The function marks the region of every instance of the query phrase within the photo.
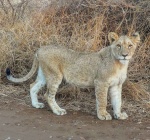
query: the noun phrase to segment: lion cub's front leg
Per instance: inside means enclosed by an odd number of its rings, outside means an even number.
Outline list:
[[[96,80],[95,83],[95,87],[96,101],[97,113],[97,117],[101,120],[112,120],[112,116],[106,111],[107,101],[107,97],[108,85],[103,83]]]
[[[118,86],[114,86],[109,89],[109,93],[111,98],[111,102],[113,109],[114,118],[117,119],[123,120],[128,118],[128,116],[125,112],[121,112],[121,104],[122,102],[121,97],[122,85],[116,85]]]

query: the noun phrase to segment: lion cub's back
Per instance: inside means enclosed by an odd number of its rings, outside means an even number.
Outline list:
[[[53,57],[57,56],[61,57],[66,58],[70,57],[71,58],[77,55],[77,52],[74,51],[66,48],[65,47],[55,46],[43,46],[45,47],[41,47],[38,51],[38,56],[41,57],[52,57],[53,55]]]
[[[76,52],[72,50],[62,47],[56,46],[45,46],[47,47],[43,47],[39,49],[37,53],[40,64],[43,68],[46,66],[50,68],[51,66],[51,69],[59,69],[57,68],[61,69],[62,72],[63,70],[63,69],[67,67],[72,64],[76,60],[78,56],[78,52]]]

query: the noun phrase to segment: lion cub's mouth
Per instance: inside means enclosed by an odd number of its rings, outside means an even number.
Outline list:
[[[123,65],[128,64],[129,60],[130,59],[119,59],[120,63],[125,64]]]
[[[129,58],[127,57],[119,57],[118,60],[130,61],[128,60],[130,60],[130,56]]]
[[[131,59],[127,59],[123,58],[125,59],[118,59],[120,60],[124,60],[129,61]]]

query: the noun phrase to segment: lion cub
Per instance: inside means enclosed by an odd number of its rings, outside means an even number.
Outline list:
[[[67,82],[74,85],[82,87],[95,87],[96,103],[97,111],[97,115],[100,120],[111,120],[112,116],[106,111],[107,101],[107,95],[110,94],[113,111],[113,115],[115,119],[125,119],[128,117],[126,113],[121,111],[121,102],[122,104],[121,98],[122,86],[127,76],[127,70],[129,61],[133,55],[137,45],[140,41],[140,37],[138,33],[136,33],[132,36],[122,36],[118,37],[116,33],[110,31],[108,38],[110,42],[110,46],[107,47],[98,52],[92,53],[86,53],[76,52],[72,50],[66,48],[55,46],[48,46],[40,48],[36,53],[32,67],[29,73],[25,77],[21,78],[14,78],[10,73],[9,69],[6,70],[8,80],[17,83],[23,82],[27,80],[33,76],[36,72],[38,68],[37,80],[31,85],[30,90],[30,94],[32,102],[32,106],[36,108],[43,108],[45,104],[38,102],[37,95],[40,89],[46,84],[47,86],[47,92],[45,93],[45,97],[47,101],[53,112],[58,115],[62,115],[66,114],[66,110],[59,107],[55,100],[55,96],[59,86],[64,78]]]

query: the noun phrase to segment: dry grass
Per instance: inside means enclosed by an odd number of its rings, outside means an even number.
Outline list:
[[[6,5],[0,5],[0,66],[2,70],[2,79],[4,82],[5,68],[10,66],[15,76],[21,76],[27,73],[31,67],[33,58],[32,57],[36,50],[44,45],[57,44],[81,51],[95,51],[99,50],[103,47],[109,45],[107,38],[108,33],[111,31],[117,32],[119,35],[127,33],[129,35],[135,31],[139,31],[142,41],[138,47],[135,55],[130,65],[128,75],[128,79],[123,89],[123,97],[129,101],[132,100],[136,100],[138,105],[140,103],[150,105],[150,95],[149,91],[150,77],[150,60],[149,56],[150,52],[150,16],[148,15],[150,7],[150,3],[149,0],[136,1],[122,0],[116,2],[115,0],[111,1],[99,0],[95,1],[91,0],[70,0],[68,4],[65,4],[66,0],[62,2],[58,1],[46,7],[38,9],[39,7],[29,5],[28,3],[24,3],[13,5],[13,3],[9,3]],[[84,104],[88,105],[92,108],[89,101],[92,97],[93,90],[86,90],[86,91],[74,88],[68,88],[62,89],[58,96],[64,97],[66,100],[72,98],[72,104],[77,98],[79,103],[84,98]],[[69,95],[64,96],[63,92],[69,93]],[[88,93],[89,97],[85,94],[81,93]]]

